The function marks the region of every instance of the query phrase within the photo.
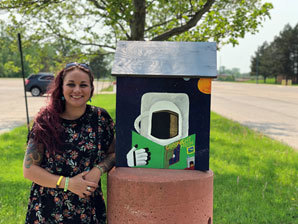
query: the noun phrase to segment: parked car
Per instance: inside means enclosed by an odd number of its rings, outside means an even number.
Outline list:
[[[51,73],[39,73],[37,74],[33,74],[28,77],[25,82],[25,89],[27,92],[31,92],[32,96],[37,97],[37,96],[41,96],[46,93],[47,89],[50,84],[54,79],[54,75]]]

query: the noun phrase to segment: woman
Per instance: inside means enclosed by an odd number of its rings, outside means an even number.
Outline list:
[[[115,159],[114,146],[114,124],[108,113],[104,109],[91,106],[86,104],[91,98],[94,90],[92,73],[86,64],[70,63],[56,76],[49,92],[50,98],[47,106],[40,111],[35,119],[32,129],[28,137],[28,144],[23,166],[24,177],[33,181],[26,219],[26,223],[105,223],[106,217],[105,207],[100,184],[100,177],[114,166]]]

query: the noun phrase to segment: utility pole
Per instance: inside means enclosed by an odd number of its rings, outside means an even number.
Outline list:
[[[27,123],[28,133],[30,132],[29,116],[28,112],[28,108],[27,97],[25,87],[25,77],[23,58],[22,45],[21,40],[21,36],[19,32],[18,34],[18,42],[20,54],[22,70],[23,81],[24,89],[25,102],[26,110]]]

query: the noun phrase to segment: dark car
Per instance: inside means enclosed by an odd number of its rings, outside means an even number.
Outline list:
[[[25,89],[27,92],[31,92],[32,96],[36,97],[37,96],[42,96],[47,91],[48,87],[50,84],[54,79],[54,75],[51,73],[40,73],[36,74],[33,74],[29,76],[26,80],[25,85]]]

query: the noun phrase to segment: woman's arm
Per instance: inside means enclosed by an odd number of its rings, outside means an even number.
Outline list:
[[[25,178],[30,180],[36,183],[41,186],[52,188],[55,188],[58,180],[60,176],[52,174],[40,167],[44,154],[44,150],[42,144],[38,145],[34,144],[33,139],[30,139],[28,143],[23,165],[23,173]],[[77,175],[69,179],[69,185],[68,189],[81,197],[85,197],[85,195],[89,196],[93,190],[94,191],[98,186],[97,183],[92,182],[84,180],[83,176],[87,174],[87,171]],[[58,188],[64,188],[65,184],[65,178],[63,178]],[[91,187],[91,190],[87,191],[87,186]]]
[[[96,165],[102,168],[99,168],[95,166],[94,166],[86,176],[85,174],[85,179],[93,182],[98,183],[102,174],[109,171],[115,164],[115,137],[108,149],[106,158],[98,164]]]
[[[59,176],[51,174],[44,169],[40,167],[44,154],[44,150],[42,144],[37,147],[34,143],[32,139],[31,138],[28,142],[27,148],[24,159],[23,166],[23,174],[25,178],[30,180],[42,186],[54,188],[56,185]]]
[[[104,172],[108,172],[115,164],[115,138],[114,138],[107,152],[107,156],[103,161],[98,164],[98,166],[102,167],[104,170]]]

